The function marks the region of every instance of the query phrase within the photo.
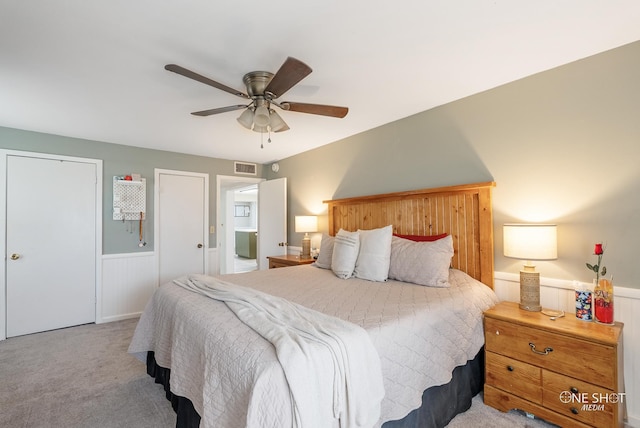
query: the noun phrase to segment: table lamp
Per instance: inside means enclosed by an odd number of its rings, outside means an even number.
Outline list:
[[[553,224],[503,224],[503,248],[505,257],[520,259],[527,261],[520,273],[520,308],[529,311],[540,311],[540,282],[539,275],[531,261],[536,260],[552,260],[557,259],[557,227]]]
[[[317,232],[317,216],[295,216],[295,232],[300,233],[305,233],[302,242],[302,249],[301,258],[311,258],[310,247],[311,249],[310,241],[309,232]]]

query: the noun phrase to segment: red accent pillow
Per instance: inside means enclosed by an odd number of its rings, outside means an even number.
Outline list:
[[[394,234],[394,236],[401,238],[406,239],[417,242],[432,242],[444,238],[449,235],[446,233],[442,233],[444,234],[434,235],[425,236],[417,235],[408,235]]]

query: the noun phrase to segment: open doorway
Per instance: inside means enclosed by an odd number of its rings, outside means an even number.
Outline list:
[[[251,185],[233,190],[234,200],[234,218],[233,218],[235,245],[234,260],[234,273],[238,273],[252,271],[258,269],[257,262],[257,243],[258,221],[258,211],[257,207],[258,199],[258,184]]]
[[[220,274],[245,272],[257,269],[257,248],[258,208],[258,183],[265,179],[243,177],[225,176],[217,176],[218,191],[217,218],[217,240]]]

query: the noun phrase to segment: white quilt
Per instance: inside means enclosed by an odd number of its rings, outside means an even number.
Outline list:
[[[223,302],[248,326],[265,338],[274,346],[291,393],[295,427],[330,427],[339,419],[341,427],[348,428],[370,427],[376,423],[380,415],[380,403],[384,395],[379,358],[365,330],[355,324],[311,310],[305,307],[254,289],[233,284],[216,278],[199,275],[192,275],[186,278],[176,279],[174,283],[186,289]]]
[[[453,369],[473,358],[483,345],[482,312],[499,301],[492,290],[459,271],[450,270],[451,288],[433,288],[395,281],[373,282],[353,278],[346,280],[339,279],[330,271],[308,265],[225,276],[224,280],[263,291],[320,312],[352,322],[366,330],[379,356],[385,392],[379,420],[372,426],[379,427],[384,421],[400,419],[421,404],[422,390],[449,382]],[[175,394],[189,398],[202,419],[201,427],[291,427],[292,416],[288,385],[273,346],[243,323],[225,304],[191,292],[173,284],[164,284],[154,295],[141,318],[129,350],[142,355],[147,351],[154,351],[157,363],[171,370],[171,390]]]

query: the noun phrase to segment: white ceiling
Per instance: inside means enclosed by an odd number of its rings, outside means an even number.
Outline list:
[[[167,0],[0,0],[0,125],[107,142],[221,158],[266,163],[299,153],[410,115],[551,68],[640,39],[640,3],[636,0],[387,0],[261,1]],[[272,142],[260,150],[261,134],[245,130],[236,121],[240,110],[209,117],[195,117],[189,112],[243,103],[238,97],[164,70],[164,65],[172,62],[243,91],[242,75],[252,70],[276,71],[288,55],[302,60],[315,70],[280,100],[349,106],[349,115],[341,119],[290,112],[279,112],[292,130],[272,135]]]

